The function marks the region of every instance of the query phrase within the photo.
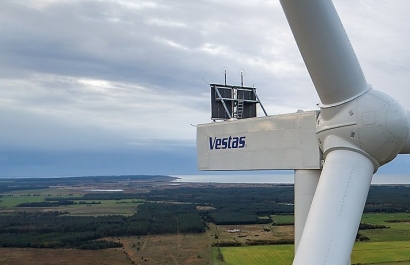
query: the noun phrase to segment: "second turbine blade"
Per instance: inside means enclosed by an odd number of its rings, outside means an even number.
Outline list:
[[[353,151],[347,150],[334,150],[327,155],[326,159],[313,200],[296,254],[293,265],[314,265],[318,264],[337,265],[344,265],[348,264],[358,228],[368,193],[374,168],[372,162],[363,155]]]
[[[354,98],[368,90],[368,86],[356,56],[337,13],[331,0],[282,0],[280,1],[300,51],[311,77],[321,101],[325,105],[331,105],[341,103],[350,99]]]

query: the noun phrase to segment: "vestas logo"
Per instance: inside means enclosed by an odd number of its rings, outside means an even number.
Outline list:
[[[246,137],[244,136],[238,137],[234,137],[230,136],[225,138],[209,137],[209,142],[210,150],[219,149],[231,149],[244,148],[246,143]]]

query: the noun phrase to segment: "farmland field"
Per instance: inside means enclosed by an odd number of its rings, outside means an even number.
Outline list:
[[[108,215],[112,214],[113,215],[125,215],[127,216],[136,213],[137,206],[142,203],[134,200],[104,200],[99,204],[82,204],[70,205],[65,207],[61,207],[55,208],[55,210],[62,211],[67,211],[70,215],[81,216],[91,216]]]
[[[360,264],[406,265],[410,265],[410,224],[408,221],[410,218],[410,213],[377,213],[373,214],[364,214],[361,222],[387,226],[390,228],[378,229],[373,229],[360,231],[361,234],[370,238],[369,242],[356,242],[352,255],[352,264],[362,263]],[[224,247],[220,248],[224,258],[225,264],[232,265],[241,264],[254,265],[273,264],[291,264],[293,259],[294,252],[293,245],[271,245],[268,246]],[[271,218],[279,224],[293,222],[293,216],[289,215],[278,215]],[[404,220],[404,222],[385,222],[390,220]]]
[[[294,216],[293,214],[291,215],[272,215],[273,224],[274,223],[279,225],[284,224],[292,224],[294,221]]]
[[[135,199],[131,200],[130,199],[118,200],[93,200],[77,199],[86,193],[80,189],[54,187],[49,189],[39,190],[30,190],[9,192],[9,194],[3,196],[0,201],[0,212],[8,212],[17,210],[24,211],[51,211],[49,210],[67,212],[71,215],[80,216],[92,216],[116,214],[129,216],[136,213],[136,207],[144,201]],[[20,207],[16,208],[15,206],[22,203],[43,202],[49,198],[65,198],[68,200],[72,200],[78,204],[64,206],[48,207]],[[84,203],[79,204],[77,203],[81,201]]]
[[[356,243],[352,255],[352,263],[360,263],[364,264],[375,263],[382,263],[396,261],[394,262],[403,261],[410,261],[410,241],[392,241],[390,242],[360,242]]]
[[[292,207],[293,187],[288,185],[282,186],[247,186],[227,184],[197,184],[171,183],[169,178],[161,176],[153,178],[141,176],[127,176],[114,178],[108,177],[89,177],[81,178],[0,180],[0,214],[3,219],[3,243],[4,248],[0,248],[0,264],[8,265],[27,264],[116,264],[190,264],[211,265],[291,264],[294,256],[294,247],[292,243],[294,235]],[[392,213],[363,214],[362,223],[371,224],[363,227],[368,229],[359,231],[362,239],[370,241],[356,243],[352,255],[352,264],[395,265],[410,265],[410,204],[409,197],[410,187],[387,186],[374,188],[369,212],[394,212]],[[74,249],[77,245],[71,243],[71,233],[77,233],[78,228],[98,231],[99,240],[117,243],[109,249],[99,250],[86,250]],[[26,234],[17,232],[28,227],[34,232],[45,223],[48,230],[30,236],[30,246],[42,247],[51,245],[65,248],[55,249],[29,248],[25,246],[28,241]],[[203,229],[191,234],[190,230],[186,230],[188,225],[194,227],[198,219]],[[158,232],[144,232],[144,220],[149,222],[149,228],[166,229]],[[18,227],[20,222],[8,222],[9,218],[17,218],[25,219],[28,225]],[[69,234],[59,233],[62,221],[72,223],[64,223],[61,229],[69,228],[73,230]],[[84,240],[86,246],[93,246],[94,240]],[[14,237],[7,234],[9,230],[17,231]],[[239,210],[247,214],[243,216],[236,214]],[[11,243],[23,248],[11,248]],[[49,222],[50,218],[56,218],[55,222]],[[77,243],[82,237],[74,237]],[[76,225],[76,220],[82,224],[89,225]],[[131,230],[124,230],[130,224]],[[54,234],[45,234],[52,230]],[[70,201],[66,204],[58,202]],[[56,215],[53,211],[61,212]],[[202,221],[206,221],[206,228]],[[9,226],[16,223],[16,227]],[[42,241],[44,245],[36,243]],[[195,214],[198,218],[192,218]]]
[[[135,264],[158,264],[164,265],[187,264],[207,265],[212,263],[212,256],[211,237],[207,234],[176,234],[172,235],[152,235],[137,237],[133,237],[119,238],[124,245],[123,250],[129,258],[131,262],[135,262]]]
[[[220,249],[224,257],[225,264],[230,265],[267,265],[271,264],[276,265],[291,264],[293,259],[294,252],[293,245],[273,245],[269,246],[232,247],[225,247]],[[410,243],[407,241],[396,241],[391,242],[360,242],[356,243],[352,254],[352,263],[355,264],[359,263],[364,264],[376,264],[380,263],[387,264],[386,262],[394,262],[390,264],[396,264],[405,265],[405,261],[410,261]]]
[[[93,251],[70,249],[37,249],[25,248],[21,249],[11,248],[0,248],[0,264],[9,265],[43,264],[65,264],[88,265],[92,264],[107,265],[129,265],[130,263],[126,256],[120,250],[112,249]]]
[[[291,264],[293,259],[294,254],[293,245],[277,245],[273,246],[262,246],[240,247],[229,247],[221,248],[221,251],[224,258],[225,264],[230,265],[258,265],[267,264],[276,265]]]
[[[379,230],[381,229],[367,230],[361,231],[361,234],[368,237],[373,242],[399,241],[406,241],[410,240],[410,221],[410,213],[377,213],[373,214],[364,214],[362,218],[362,222],[374,224],[383,225],[390,227],[390,228]],[[391,220],[408,220],[406,222],[387,222]]]

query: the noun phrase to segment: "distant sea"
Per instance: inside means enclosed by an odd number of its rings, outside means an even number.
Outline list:
[[[246,175],[240,174],[242,175],[173,175],[171,176],[179,178],[173,182],[187,182],[210,183],[255,183],[262,184],[260,183],[279,184],[293,184],[294,180],[293,174],[252,174]],[[372,180],[372,184],[410,184],[410,174],[375,174]]]

